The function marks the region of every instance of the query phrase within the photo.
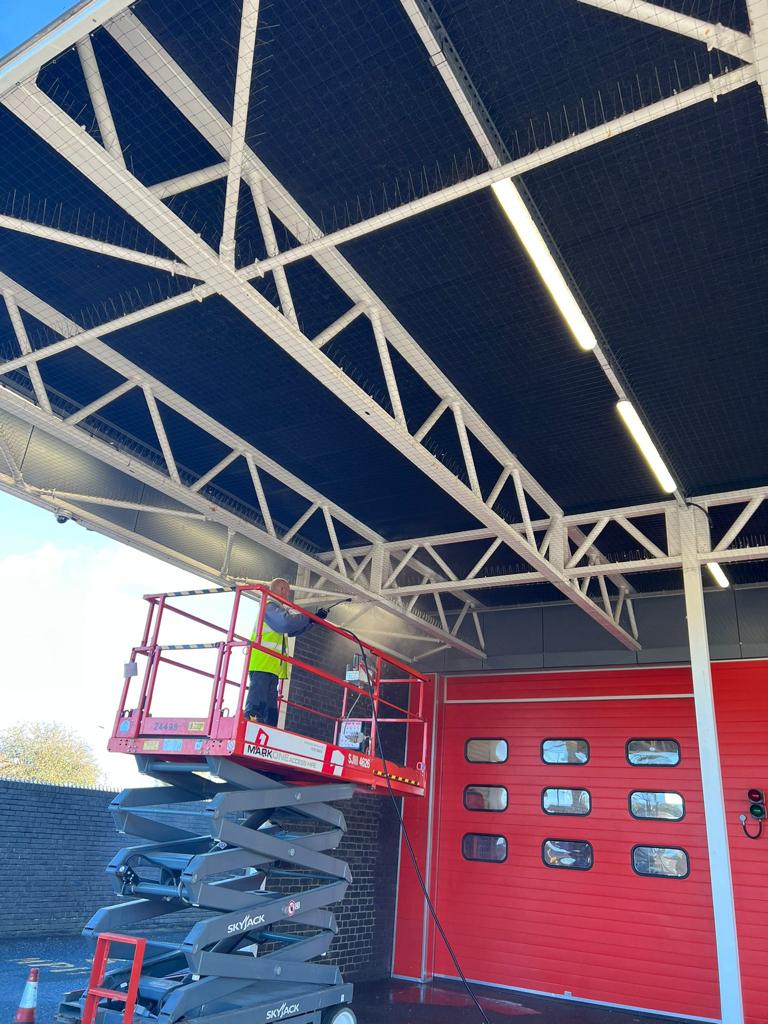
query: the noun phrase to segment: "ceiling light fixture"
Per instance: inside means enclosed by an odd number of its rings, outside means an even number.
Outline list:
[[[548,245],[531,215],[518,190],[509,178],[492,184],[492,189],[505,213],[532,261],[574,337],[583,350],[590,351],[596,347],[597,339],[584,314],[549,249]]]
[[[728,588],[730,584],[727,577],[719,563],[715,562],[707,562],[706,565],[708,570],[719,587],[724,588]]]
[[[665,464],[647,430],[631,402],[622,400],[617,403],[618,411],[663,490],[667,493],[674,493],[677,489],[674,479]]]

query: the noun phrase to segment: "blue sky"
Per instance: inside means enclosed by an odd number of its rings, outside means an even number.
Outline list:
[[[98,534],[79,529],[71,523],[64,526],[57,524],[52,514],[16,497],[0,492],[0,558],[13,554],[27,554],[35,551],[45,544],[60,546],[71,542],[73,530],[77,532],[77,547],[98,551],[112,542]],[[0,464],[0,469],[5,470],[4,465]]]
[[[73,2],[58,0],[30,0],[23,2],[16,0],[5,0],[0,21],[0,55],[5,55],[40,29],[44,27],[65,11],[73,6]]]

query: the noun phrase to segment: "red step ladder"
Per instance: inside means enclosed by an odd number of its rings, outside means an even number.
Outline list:
[[[97,938],[95,953],[88,986],[85,992],[86,998],[81,1024],[95,1024],[97,1008],[101,999],[107,999],[124,1002],[123,1024],[132,1024],[147,939],[141,937],[102,933]],[[123,991],[102,988],[107,965],[110,947],[113,942],[134,945],[135,951],[127,989]]]

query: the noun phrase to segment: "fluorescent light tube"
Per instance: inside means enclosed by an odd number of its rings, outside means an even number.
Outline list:
[[[550,251],[546,242],[516,187],[510,179],[506,179],[491,186],[504,212],[508,218],[573,335],[581,348],[587,351],[594,349],[597,344],[596,337]]]
[[[621,416],[662,488],[666,493],[673,493],[676,489],[676,484],[634,407],[628,400],[622,400],[617,403],[617,408]]]
[[[729,587],[729,581],[720,564],[716,562],[707,562],[706,565],[715,582],[722,588],[726,588]]]

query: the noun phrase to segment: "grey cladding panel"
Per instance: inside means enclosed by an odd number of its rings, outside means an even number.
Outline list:
[[[543,639],[543,611],[540,607],[505,613],[501,613],[485,616],[484,631],[487,653],[489,658],[499,654],[515,656],[530,661],[530,655],[540,656]]]
[[[741,649],[739,641],[739,627],[737,617],[737,592],[732,588],[725,590],[709,591],[705,593],[705,604],[710,652],[713,660],[725,660],[741,658]]]
[[[768,589],[747,589],[736,592],[736,600],[738,612],[739,628],[742,657],[749,658],[768,657]]]
[[[544,666],[549,667],[619,664],[635,664],[635,656],[579,609],[571,605],[556,605],[544,609],[543,630]]]

